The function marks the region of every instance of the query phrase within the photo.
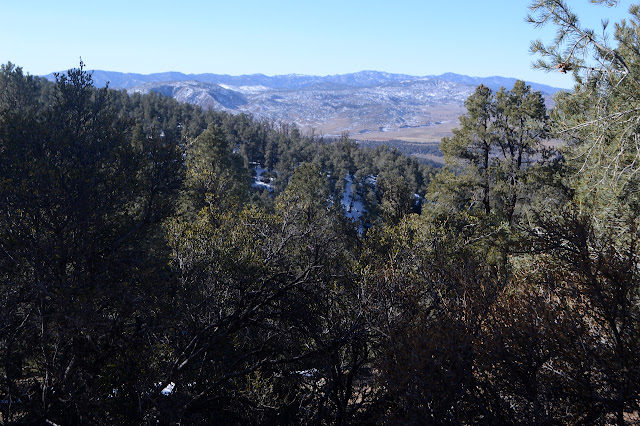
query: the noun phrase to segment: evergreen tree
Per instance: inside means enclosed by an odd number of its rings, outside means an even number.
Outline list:
[[[468,164],[472,167],[465,169],[481,192],[479,197],[486,215],[491,213],[491,202],[490,191],[491,187],[490,164],[490,155],[495,143],[495,136],[492,132],[491,126],[496,114],[492,90],[480,84],[475,91],[465,102],[467,113],[460,117],[461,128],[454,129],[452,138],[444,138],[441,143],[441,149],[448,164],[455,169]]]
[[[51,103],[28,108],[29,114],[16,114],[12,107],[1,112],[0,151],[4,157],[0,169],[0,252],[0,290],[3,294],[1,310],[10,316],[8,325],[18,326],[1,337],[2,358],[13,366],[6,371],[20,370],[27,377],[18,382],[19,375],[8,374],[5,388],[11,398],[22,400],[2,414],[4,418],[40,423],[47,421],[59,423],[98,423],[136,417],[136,386],[146,382],[144,375],[147,369],[140,361],[149,355],[150,345],[143,342],[150,330],[137,326],[153,317],[155,308],[150,283],[165,271],[160,260],[163,246],[150,244],[158,233],[157,223],[167,211],[165,203],[173,204],[171,194],[180,183],[179,155],[173,147],[158,145],[143,153],[136,149],[130,138],[130,122],[118,115],[113,107],[111,91],[93,89],[91,77],[82,67],[57,77]],[[2,74],[28,88],[34,83],[31,78],[7,67]],[[35,104],[33,90],[29,90],[24,106]],[[157,284],[154,290],[161,295],[164,286]]]
[[[432,186],[432,194],[438,203],[458,209],[468,208],[481,211],[487,217],[491,214],[512,225],[526,182],[526,176],[534,163],[547,159],[548,154],[541,142],[548,137],[546,108],[541,94],[534,92],[521,81],[517,81],[511,91],[502,89],[494,95],[491,90],[481,85],[466,101],[467,113],[460,118],[460,128],[454,130],[453,138],[443,138],[441,145],[448,166],[451,171],[439,177]]]

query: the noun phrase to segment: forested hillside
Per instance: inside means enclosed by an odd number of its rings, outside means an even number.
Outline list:
[[[579,24],[562,1],[532,2],[532,22],[556,26],[559,45],[533,44],[545,60],[539,66],[575,72],[576,90],[556,95],[554,111],[547,111],[543,96],[521,81],[496,91],[480,84],[466,101],[459,127],[439,145],[448,165],[434,170],[389,147],[361,148],[346,135],[332,140],[301,132],[294,126],[201,109],[154,93],[142,95],[94,87],[91,76],[81,66],[58,76],[55,82],[33,77],[11,63],[0,67],[0,424],[627,424],[640,422],[640,221],[638,132],[640,7],[631,7],[631,20],[615,28],[615,50]],[[555,150],[549,139],[561,139],[565,144]]]

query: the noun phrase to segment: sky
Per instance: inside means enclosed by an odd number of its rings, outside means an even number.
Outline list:
[[[0,0],[0,63],[12,62],[34,76],[77,67],[81,58],[89,69],[147,74],[170,71],[237,75],[260,73],[268,75],[290,74],[329,75],[371,70],[422,76],[451,72],[480,77],[497,75],[568,88],[572,86],[571,76],[554,72],[550,73],[532,69],[531,64],[536,58],[528,52],[533,39],[552,40],[552,29],[538,29],[525,22],[529,0],[224,0],[153,0],[112,0],[105,2],[82,1]],[[587,0],[568,0],[585,24],[597,29],[602,18],[609,17],[614,22],[625,16],[630,2],[624,1],[615,9],[589,4]]]

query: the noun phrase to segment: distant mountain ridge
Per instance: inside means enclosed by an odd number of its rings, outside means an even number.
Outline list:
[[[363,71],[343,75],[313,76],[295,74],[272,76],[260,74],[235,76],[214,74],[186,74],[173,72],[145,75],[103,71],[92,71],[95,86],[104,87],[109,81],[109,87],[144,94],[152,92],[172,97],[180,102],[198,105],[206,109],[223,110],[234,114],[245,113],[260,119],[294,124],[304,131],[314,130],[326,135],[335,136],[347,131],[355,138],[374,140],[402,139],[423,142],[438,141],[457,125],[457,118],[465,112],[464,101],[481,83],[495,90],[513,88],[516,78],[496,77],[479,78],[449,73],[438,76],[414,76],[373,71]],[[529,82],[533,89],[543,92],[550,103],[550,95],[561,89]],[[55,75],[51,74],[46,78],[53,79]]]
[[[127,73],[97,70],[92,70],[94,83],[98,87],[103,87],[108,83],[110,88],[119,89],[125,89],[149,83],[188,81],[195,81],[212,84],[223,84],[233,86],[263,86],[275,89],[298,89],[321,83],[328,83],[344,85],[352,87],[363,87],[374,86],[390,82],[413,81],[422,79],[437,78],[446,81],[476,86],[483,84],[493,90],[499,90],[500,87],[511,88],[516,80],[515,78],[495,76],[487,77],[473,77],[452,73],[447,73],[440,75],[415,76],[404,74],[398,74],[375,71],[363,71],[352,73],[320,76],[293,74],[269,76],[262,74],[257,74],[234,76],[222,74],[205,73],[199,74],[186,74],[178,72],[169,72],[146,74]],[[526,82],[535,90],[551,95],[562,89],[533,82]],[[43,76],[50,80],[54,80],[54,73]]]

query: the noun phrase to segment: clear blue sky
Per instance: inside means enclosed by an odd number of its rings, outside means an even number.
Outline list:
[[[174,71],[189,73],[247,74],[260,73],[271,75],[292,73],[322,75],[374,70],[415,75],[428,75],[452,72],[474,76],[500,75],[563,87],[572,86],[570,77],[531,69],[532,56],[528,53],[529,44],[534,38],[550,39],[551,34],[525,23],[528,0],[313,0],[183,0],[179,1],[113,0],[104,2],[82,1],[0,0],[0,63],[11,61],[35,76],[76,67],[81,56],[89,69],[139,73]],[[569,0],[586,22],[598,29],[601,17],[612,16],[612,22],[625,15],[629,2],[624,1],[614,10],[589,4],[587,0]]]

